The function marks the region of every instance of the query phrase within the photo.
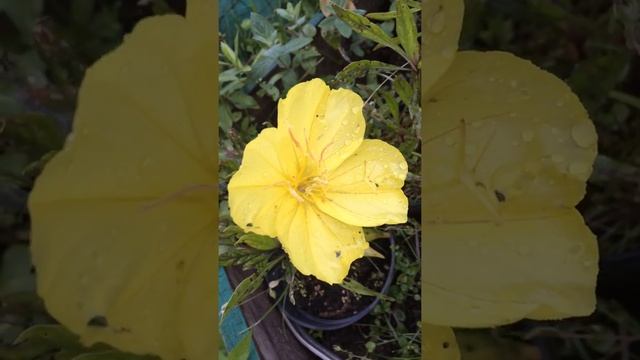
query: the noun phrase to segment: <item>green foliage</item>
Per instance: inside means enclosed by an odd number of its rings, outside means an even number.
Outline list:
[[[245,360],[249,358],[250,354],[251,347],[252,335],[251,331],[248,331],[242,338],[234,348],[230,351],[228,355],[225,356],[224,354],[218,359],[223,360]]]

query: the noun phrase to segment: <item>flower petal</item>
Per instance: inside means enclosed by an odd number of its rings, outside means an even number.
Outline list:
[[[298,172],[294,146],[289,136],[273,128],[266,128],[245,147],[241,167],[232,177],[228,185],[230,213],[235,223],[245,230],[272,237],[276,236],[276,217],[281,203],[289,201],[297,202],[288,189],[288,180]]]
[[[446,223],[425,225],[425,237],[423,257],[423,312],[425,321],[434,324],[461,327],[486,327],[510,323],[525,318],[549,320],[572,316],[587,316],[594,310],[598,255],[596,239],[586,226],[579,213],[574,209],[558,211],[546,217],[523,219],[498,225],[491,222],[473,223]]]
[[[216,180],[214,109],[210,100],[215,97],[215,43],[201,33],[198,27],[178,15],[144,19],[119,48],[104,57],[88,70],[80,91],[73,132],[64,148],[47,166],[37,181],[29,200],[32,223],[32,251],[38,274],[38,290],[51,314],[81,337],[84,343],[104,342],[134,353],[153,353],[166,358],[212,358],[216,352],[211,340],[215,333],[215,291],[213,284],[216,268],[215,232]]]
[[[425,123],[424,163],[425,205],[430,211],[426,214],[427,220],[436,221],[438,217],[449,221],[496,220],[513,215],[543,213],[551,209],[571,208],[581,200],[585,192],[585,181],[589,176],[596,153],[597,135],[585,109],[564,82],[526,61],[507,53],[495,52],[461,52],[445,76],[430,90],[428,106],[424,109]]]
[[[451,328],[432,325],[424,322],[422,322],[422,328],[425,345],[423,357],[432,360],[460,360],[460,353],[454,332]]]
[[[62,323],[80,336],[85,344],[104,342],[125,350],[140,354],[151,353],[160,355],[164,358],[196,358],[194,354],[216,354],[210,338],[215,332],[215,292],[212,277],[216,270],[215,223],[211,216],[214,210],[214,195],[210,193],[173,201],[150,209],[143,208],[146,203],[134,200],[85,200],[44,203],[31,202],[31,214],[34,220],[32,231],[32,252],[38,275],[38,293],[44,298],[48,311]],[[46,174],[39,186],[48,187]],[[102,323],[95,323],[95,319],[104,319]],[[201,334],[210,334],[209,339]],[[185,326],[187,320],[193,321]]]
[[[278,108],[278,129],[289,134],[303,154],[311,161],[327,169],[335,168],[358,148],[364,136],[365,124],[362,112],[363,102],[362,98],[351,90],[343,89],[331,90],[321,79],[314,79],[299,84],[290,89],[286,98],[279,101]]]
[[[422,89],[424,95],[428,90],[449,67],[454,59],[458,46],[458,42],[462,26],[464,11],[464,4],[463,0],[428,0],[424,6],[422,14],[422,22],[425,24],[423,34],[423,58]]]
[[[370,227],[385,224],[395,224],[407,222],[408,200],[401,189],[407,174],[407,164],[401,153],[394,147],[380,140],[364,140],[355,153],[334,170],[327,175],[328,184],[325,190],[324,196],[314,197],[314,203],[325,213],[339,220],[352,225]]]
[[[278,237],[295,268],[305,275],[312,275],[321,280],[331,284],[340,283],[344,280],[353,261],[363,256],[368,244],[364,237],[362,228],[345,224],[331,217],[316,209],[307,202],[293,204],[289,203],[285,204],[279,214],[278,225]]]

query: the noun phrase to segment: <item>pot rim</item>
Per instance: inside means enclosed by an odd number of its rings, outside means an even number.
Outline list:
[[[370,313],[380,301],[380,297],[374,297],[373,301],[356,313],[347,317],[336,319],[327,319],[318,317],[296,307],[291,302],[288,297],[285,296],[278,306],[282,314],[292,322],[305,328],[319,330],[336,330],[353,324],[360,320]],[[386,275],[385,281],[382,288],[379,292],[382,294],[387,294],[395,276],[395,252],[393,248],[395,244],[395,238],[391,233],[388,239],[390,248],[390,255],[389,270]]]

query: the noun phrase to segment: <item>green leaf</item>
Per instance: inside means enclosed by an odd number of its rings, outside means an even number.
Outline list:
[[[254,273],[242,280],[234,290],[228,302],[224,304],[220,320],[220,323],[222,323],[228,314],[230,310],[241,304],[247,297],[255,292],[261,285],[264,280],[264,274],[267,272],[263,271],[259,273]]]
[[[340,19],[339,18],[335,20],[334,25],[335,27],[341,35],[342,37],[347,38],[351,37],[353,31],[351,27],[346,23]]]
[[[380,72],[385,71],[395,71],[403,69],[394,65],[378,61],[368,60],[358,60],[360,61],[353,62],[343,68],[335,77],[335,81],[347,83],[353,82],[358,78],[362,77],[366,75],[368,71],[376,71]]]
[[[364,256],[369,257],[373,257],[383,259],[385,259],[385,256],[373,248],[371,247],[367,247],[369,248],[365,249]]]
[[[236,108],[244,110],[245,109],[255,109],[260,108],[254,98],[248,95],[241,91],[237,91],[226,97]]]
[[[400,120],[400,116],[399,105],[392,93],[388,92],[383,92],[381,93],[385,101],[385,104],[395,121],[397,122]]]
[[[339,18],[347,24],[357,33],[364,37],[384,46],[391,48],[406,59],[409,60],[405,52],[398,46],[394,43],[392,39],[382,28],[375,24],[365,17],[354,12],[343,9],[339,6],[333,5],[333,8]]]
[[[220,48],[224,56],[235,68],[239,69],[244,70],[244,67],[240,60],[237,56],[234,50],[230,47],[224,42],[220,42]]]
[[[369,13],[365,15],[368,18],[374,20],[382,21],[386,21],[395,19],[398,15],[397,11],[389,11],[387,12],[381,12]],[[411,13],[416,13],[420,11],[422,9],[418,8],[412,8],[410,9]]]
[[[357,281],[353,279],[347,279],[342,283],[340,285],[341,287],[354,293],[366,296],[370,296],[377,297],[383,300],[394,301],[394,299],[390,297],[370,289],[366,287]]]
[[[35,291],[35,275],[31,273],[32,262],[28,245],[24,244],[16,244],[5,250],[2,258],[0,278],[0,296],[23,292],[31,292]]]
[[[254,39],[270,47],[274,42],[276,38],[277,34],[275,29],[271,23],[267,19],[261,15],[257,13],[251,13],[250,19],[251,23],[251,29]]]
[[[248,233],[241,236],[236,243],[236,245],[245,244],[255,249],[264,251],[276,249],[276,248],[280,247],[279,241],[273,238],[266,236],[260,235],[253,233]]]
[[[300,36],[291,40],[284,45],[282,51],[286,54],[292,53],[303,48],[309,44],[312,40],[312,38],[304,36]]]
[[[396,30],[402,46],[414,65],[419,61],[419,48],[417,30],[416,22],[406,0],[398,0],[397,7],[398,16],[396,20]]]
[[[77,336],[69,331],[61,325],[36,325],[27,329],[18,336],[14,342],[15,345],[17,345],[28,342],[34,343],[39,342],[54,345],[60,348],[72,349],[81,347],[79,344]]]
[[[5,12],[20,31],[22,36],[26,41],[31,42],[33,37],[32,32],[37,20],[41,13],[43,8],[43,0],[25,0],[21,1],[0,1],[0,12]]]
[[[411,106],[413,103],[412,101],[414,92],[412,87],[406,79],[402,76],[397,76],[394,80],[392,84],[394,89],[401,99],[407,106]]]
[[[252,334],[249,330],[243,337],[229,353],[227,357],[228,360],[247,360],[249,357],[251,349]]]
[[[227,132],[231,129],[233,122],[233,117],[230,109],[228,104],[226,103],[221,103],[219,109],[219,126],[223,131]]]

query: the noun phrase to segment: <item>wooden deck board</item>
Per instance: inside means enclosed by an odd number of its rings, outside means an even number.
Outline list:
[[[262,360],[318,360],[315,356],[300,344],[289,330],[283,320],[280,312],[275,309],[253,329],[253,339],[261,359]],[[248,325],[250,326],[259,320],[269,309],[273,304],[266,291],[266,283],[260,288],[260,294],[247,303],[240,306]],[[226,269],[231,286],[234,288],[251,272],[246,272],[237,267],[231,267]]]

